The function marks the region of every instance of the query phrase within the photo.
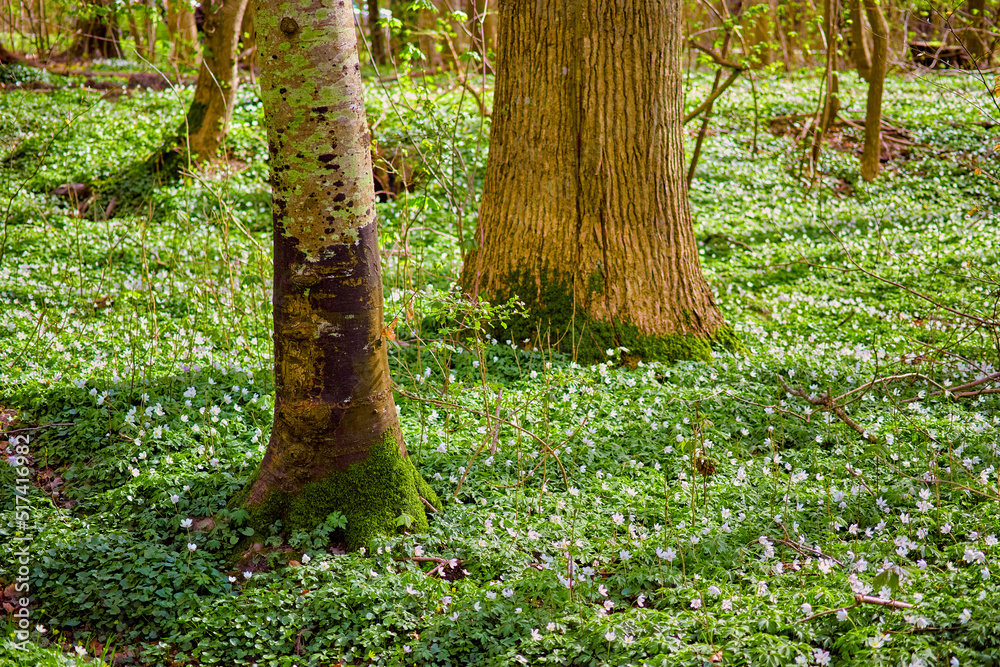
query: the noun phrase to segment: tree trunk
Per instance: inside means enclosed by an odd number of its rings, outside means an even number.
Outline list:
[[[122,51],[120,45],[120,30],[117,25],[114,0],[89,0],[88,5],[90,9],[81,17],[77,19],[74,29],[78,35],[76,42],[59,57],[62,59],[122,58]]]
[[[312,0],[255,0],[262,95],[270,149],[274,246],[274,327],[276,398],[272,435],[258,474],[233,501],[249,509],[252,526],[259,531],[280,518],[286,531],[311,530],[335,510],[347,516],[346,540],[351,550],[367,545],[373,536],[397,532],[401,516],[409,515],[411,530],[428,528],[421,497],[439,503],[406,455],[394,404],[383,330],[383,299],[370,148],[351,3],[331,3],[325,13],[316,11]]]
[[[969,0],[968,5],[969,17],[969,28],[966,32],[967,36],[965,40],[967,50],[969,51],[970,59],[974,65],[978,64],[986,58],[988,52],[986,38],[988,33],[984,30],[985,26],[984,17],[986,8],[984,0]]]
[[[187,0],[167,0],[166,7],[166,24],[172,40],[171,61],[177,64],[190,64],[198,67],[201,62],[200,46],[194,14]]]
[[[203,57],[192,103],[180,132],[182,137],[186,134],[191,155],[201,160],[214,158],[225,138],[235,102],[238,83],[237,53],[243,16],[248,0],[207,0],[201,4],[205,15]]]
[[[466,292],[497,303],[517,294],[533,316],[529,324],[514,320],[503,339],[549,341],[583,362],[607,359],[605,349],[624,346],[635,356],[648,359],[709,358],[711,338],[735,344],[701,271],[684,176],[684,152],[681,135],[682,114],[680,5],[678,0],[590,0],[569,6],[558,0],[501,0],[499,7],[497,78],[489,159],[477,233],[478,248],[466,257],[461,283]]]
[[[388,50],[385,38],[385,33],[383,27],[378,23],[380,19],[380,11],[379,0],[367,0],[368,14],[369,42],[372,59],[376,65],[384,65],[388,63]]]
[[[868,21],[872,27],[873,41],[872,67],[870,72],[869,87],[866,104],[865,139],[860,168],[862,178],[869,182],[873,181],[879,173],[881,146],[880,134],[881,124],[883,87],[888,67],[888,25],[883,12],[876,0],[864,0]]]
[[[782,19],[779,13],[779,5],[777,0],[769,0],[770,12],[773,21],[774,31],[774,37],[780,45],[784,67],[786,72],[791,72],[794,66],[793,59],[793,55],[790,51],[786,34]]]
[[[24,58],[8,50],[0,43],[0,65],[19,64],[23,65],[27,64]]]
[[[825,134],[836,119],[840,109],[839,92],[839,78],[837,72],[837,49],[839,29],[837,22],[840,13],[839,0],[824,0],[822,29],[826,44],[826,66],[824,80],[824,94],[812,146],[812,164],[813,174],[818,168],[818,163],[823,141]]]
[[[858,73],[866,81],[871,81],[872,57],[872,40],[868,27],[865,23],[862,5],[863,0],[849,0],[849,11],[851,23],[851,55]]]

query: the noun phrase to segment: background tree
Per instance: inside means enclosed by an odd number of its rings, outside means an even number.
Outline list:
[[[402,522],[419,531],[427,527],[423,501],[439,502],[406,455],[394,403],[383,331],[383,296],[370,148],[351,3],[339,2],[320,12],[309,0],[255,1],[261,69],[261,87],[270,149],[274,243],[273,297],[276,395],[272,435],[260,469],[235,502],[250,509],[253,526],[260,530],[280,518],[288,531],[314,528],[336,510],[347,516],[346,540],[352,550],[366,545],[374,535],[393,533]]]
[[[114,0],[88,0],[86,8],[77,17],[74,31],[77,36],[76,40],[67,51],[60,55],[60,59],[121,58],[123,54],[120,43],[121,32],[118,26]]]
[[[466,257],[460,285],[469,293],[497,302],[517,294],[526,304],[532,316],[530,325],[515,324],[513,338],[546,338],[582,360],[606,359],[605,349],[621,346],[646,359],[707,358],[713,338],[734,342],[701,271],[684,176],[684,153],[682,141],[681,36],[679,0],[591,0],[573,5],[557,1],[504,0],[499,6],[497,78],[490,149],[477,233],[478,248]]]
[[[238,87],[238,47],[240,40],[240,30],[248,0],[206,0],[201,6],[204,13],[204,31],[203,55],[193,99],[180,132],[182,137],[186,134],[190,153],[200,159],[209,159],[215,156],[224,140],[231,120]]]
[[[171,61],[176,64],[193,64],[199,67],[201,59],[200,47],[194,13],[191,9],[189,0],[165,0],[165,19],[172,44],[170,55]]]
[[[888,68],[888,36],[889,28],[884,13],[876,0],[863,0],[868,21],[872,28],[873,44],[866,108],[865,127],[865,138],[860,167],[861,176],[867,181],[873,181],[879,173],[881,150],[882,99],[884,84]]]
[[[863,0],[849,0],[849,11],[851,31],[851,41],[850,46],[851,56],[858,74],[866,81],[870,81],[870,74],[872,66],[872,40],[869,28],[865,21],[865,10],[862,4]]]

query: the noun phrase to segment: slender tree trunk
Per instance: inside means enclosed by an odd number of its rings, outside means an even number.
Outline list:
[[[783,23],[779,14],[779,7],[778,0],[769,0],[770,10],[774,28],[774,36],[781,48],[783,61],[786,72],[790,72],[793,68],[794,63],[792,61],[793,55],[790,51],[788,41]]]
[[[136,13],[138,9],[134,4],[127,8],[129,29],[137,51],[143,53],[146,42],[144,30],[140,29],[138,19]]]
[[[881,132],[882,98],[884,83],[888,67],[888,25],[883,12],[876,0],[864,0],[868,21],[872,27],[873,39],[872,65],[866,105],[865,138],[860,168],[862,178],[870,183],[879,174],[881,147]]]
[[[156,42],[156,29],[157,23],[156,18],[158,11],[156,4],[156,0],[145,0],[145,5],[146,11],[144,24],[147,44],[146,58],[151,62],[155,60]]]
[[[559,0],[501,0],[499,7],[497,81],[489,157],[477,233],[478,248],[466,257],[461,283],[465,292],[496,302],[518,295],[533,317],[528,325],[515,320],[504,338],[550,341],[585,362],[606,359],[605,349],[624,346],[636,357],[662,359],[710,356],[709,338],[732,339],[701,271],[687,193],[681,127],[682,118],[680,5],[678,0],[590,0],[569,5]]]
[[[380,15],[380,11],[379,0],[367,0],[368,14],[369,44],[373,61],[378,65],[384,65],[388,63],[388,50],[385,38],[384,29],[379,25]]]
[[[171,61],[180,64],[190,64],[199,67],[201,60],[200,46],[194,14],[187,0],[166,0],[166,23],[172,42]]]
[[[434,503],[437,499],[406,456],[394,404],[383,330],[383,299],[371,157],[351,3],[331,3],[325,12],[316,12],[313,0],[255,0],[255,18],[261,55],[261,90],[270,147],[274,249],[274,328],[276,396],[272,435],[258,474],[233,501],[249,509],[252,527],[261,530],[279,518],[288,532],[313,529],[335,510],[347,516],[346,540],[351,550],[367,545],[373,536],[396,532],[403,514],[412,519],[410,529],[427,529],[421,496]]]
[[[200,160],[213,158],[225,138],[235,102],[238,83],[237,53],[243,16],[248,0],[207,0],[201,4],[205,14],[203,56],[193,100],[187,115],[185,125],[180,128],[181,136],[186,133],[190,152]]]
[[[864,20],[864,10],[862,6],[863,0],[849,0],[849,11],[851,23],[851,55],[858,73],[865,81],[870,81],[872,65],[872,40],[869,29]]]
[[[753,14],[753,30],[750,36],[752,42],[749,46],[757,48],[761,65],[765,66],[770,64],[774,60],[773,51],[771,47],[772,41],[770,35],[772,31],[770,27],[770,21],[776,20],[766,12],[762,12]],[[770,5],[769,0],[759,0],[758,4],[765,4]]]
[[[837,59],[839,27],[837,21],[839,14],[839,0],[824,0],[823,33],[826,43],[826,49],[827,53],[824,86],[824,94],[812,148],[812,162],[814,173],[818,166],[818,162],[825,134],[836,119],[840,109],[839,92],[839,78],[837,72]]]
[[[977,65],[987,57],[987,48],[984,17],[986,8],[984,0],[968,0],[968,10],[970,15],[969,28],[966,32],[966,37],[965,41],[972,63]]]

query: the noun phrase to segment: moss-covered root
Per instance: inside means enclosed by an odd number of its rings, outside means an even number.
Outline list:
[[[416,469],[411,460],[400,455],[395,435],[391,431],[371,449],[368,458],[343,470],[333,472],[324,479],[307,484],[295,494],[274,490],[258,505],[244,507],[250,514],[249,526],[259,535],[266,535],[268,526],[279,518],[288,532],[311,531],[324,521],[331,512],[338,511],[346,516],[345,540],[350,551],[368,546],[374,537],[390,535],[405,528],[413,532],[424,532],[429,528],[421,497],[440,509],[441,501]],[[252,483],[232,501],[234,505],[241,503]],[[408,528],[399,519],[404,513],[411,518]]]

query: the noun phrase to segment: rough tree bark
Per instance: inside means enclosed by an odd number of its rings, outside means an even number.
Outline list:
[[[496,302],[517,294],[533,315],[529,323],[511,322],[512,331],[500,332],[504,339],[550,341],[584,362],[606,359],[605,349],[624,346],[635,356],[650,359],[708,358],[711,340],[737,345],[701,272],[684,174],[684,151],[681,136],[682,111],[680,6],[678,0],[589,0],[572,4],[556,0],[505,0],[499,3],[497,78],[490,151],[476,239],[479,247],[466,257],[460,284],[467,293]]]
[[[876,0],[864,0],[865,8],[869,23],[872,29],[873,39],[872,57],[866,106],[865,131],[865,138],[860,167],[860,172],[863,179],[869,182],[875,180],[879,173],[881,149],[881,125],[883,89],[888,67],[888,24],[881,8]]]
[[[396,532],[401,515],[409,515],[413,531],[428,527],[421,497],[436,505],[440,503],[407,456],[394,405],[383,330],[383,299],[370,149],[351,2],[321,3],[317,0],[255,0],[262,94],[270,149],[274,234],[274,328],[276,396],[272,435],[258,474],[233,501],[251,511],[251,525],[260,530],[280,518],[288,531],[312,529],[335,510],[347,516],[346,541],[352,550],[367,545],[374,535]]]
[[[186,135],[191,154],[200,160],[213,158],[224,140],[231,120],[238,86],[238,46],[240,39],[240,28],[248,0],[206,0],[201,4],[205,19],[203,28],[204,32],[203,55],[193,99],[184,124],[180,129],[181,138]]]

